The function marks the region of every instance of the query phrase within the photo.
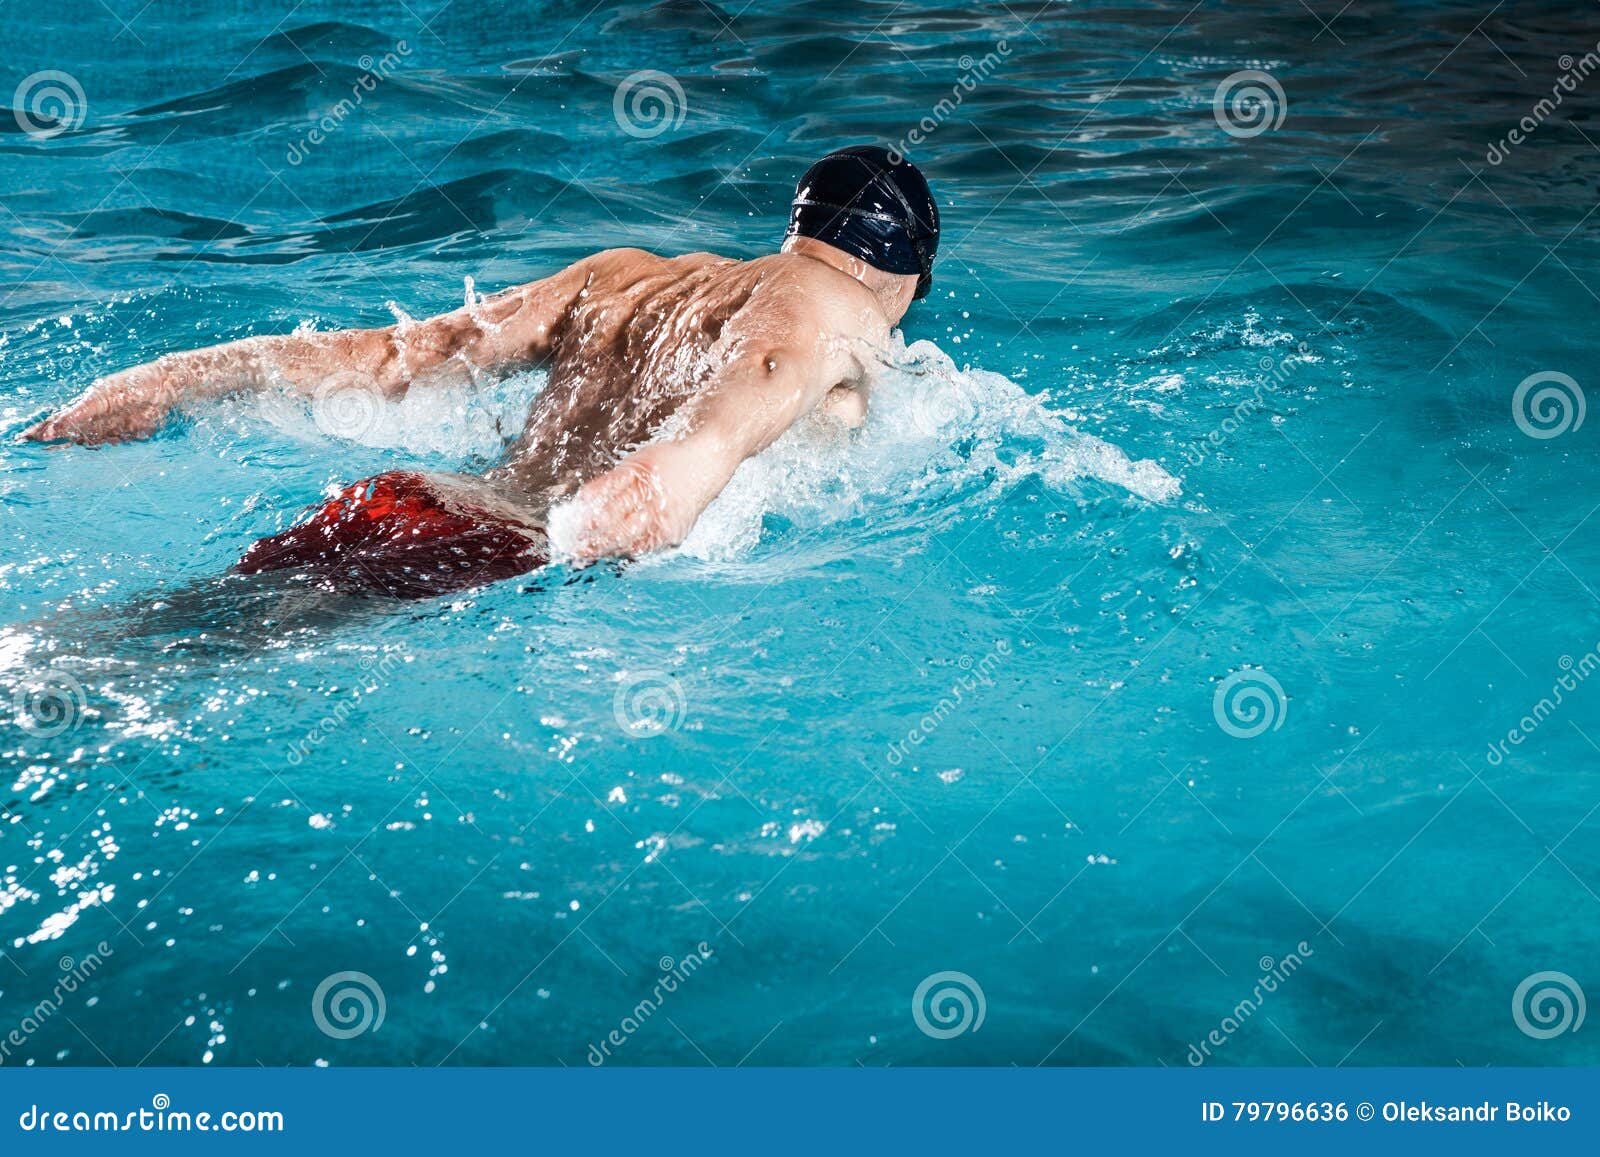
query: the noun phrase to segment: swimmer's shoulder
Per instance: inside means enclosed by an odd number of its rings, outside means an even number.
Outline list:
[[[768,289],[784,294],[798,290],[804,293],[804,300],[820,303],[836,303],[854,307],[866,303],[875,303],[875,296],[853,277],[820,261],[793,253],[779,253],[761,256],[747,263]]]
[[[629,247],[620,247],[597,252],[576,263],[571,269],[581,270],[588,276],[605,276],[632,273],[655,266],[661,262],[661,258],[645,250]]]
[[[673,256],[664,256],[640,248],[620,247],[601,251],[584,260],[581,264],[598,271],[630,273],[668,268],[680,270],[709,265],[730,265],[739,263],[734,259],[707,252],[696,252]]]
[[[749,264],[760,271],[759,288],[786,311],[803,313],[814,323],[833,331],[881,338],[888,330],[881,306],[874,294],[853,277],[824,263],[798,254],[778,253],[757,258]]]
[[[705,267],[717,265],[738,265],[736,260],[708,253],[694,253],[676,256],[664,256],[640,248],[622,247],[599,251],[570,268],[579,271],[586,287],[602,292],[625,292],[632,286],[657,278],[680,279]]]

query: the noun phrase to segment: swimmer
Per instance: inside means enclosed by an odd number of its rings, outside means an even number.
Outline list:
[[[869,370],[914,299],[929,293],[940,219],[927,182],[915,165],[873,145],[833,152],[812,166],[799,182],[780,252],[744,262],[703,252],[668,258],[633,249],[604,250],[550,276],[429,319],[378,329],[254,337],[159,359],[100,379],[65,409],[25,431],[25,438],[97,444],[148,437],[177,407],[238,392],[286,387],[311,395],[359,387],[392,399],[440,384],[477,383],[541,364],[549,377],[506,461],[480,478],[394,471],[354,484],[289,529],[250,547],[236,569],[249,572],[304,566],[352,585],[406,597],[440,593],[528,572],[550,561],[550,534],[576,564],[632,557],[680,544],[744,460],[762,451],[805,415],[819,411],[858,426],[866,414]]]

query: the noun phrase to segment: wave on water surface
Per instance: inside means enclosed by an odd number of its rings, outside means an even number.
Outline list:
[[[932,341],[922,340],[907,346],[899,339],[872,379],[869,420],[853,434],[826,417],[801,423],[761,455],[747,461],[699,521],[679,552],[705,560],[729,560],[753,549],[768,515],[811,530],[867,518],[973,505],[990,505],[1028,478],[1064,492],[1086,478],[1109,484],[1147,501],[1165,502],[1179,494],[1180,482],[1152,460],[1131,460],[1121,448],[1074,428],[1064,416],[1002,374],[958,365]]]

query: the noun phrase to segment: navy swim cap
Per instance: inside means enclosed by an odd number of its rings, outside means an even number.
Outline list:
[[[872,267],[891,273],[920,275],[914,298],[928,295],[939,232],[939,215],[927,182],[915,165],[879,146],[855,146],[834,152],[812,165],[797,186],[786,236],[811,237],[858,257]]]

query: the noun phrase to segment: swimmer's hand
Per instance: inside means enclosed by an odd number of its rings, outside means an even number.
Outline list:
[[[174,400],[160,362],[154,362],[114,374],[99,380],[65,408],[23,431],[22,438],[35,441],[72,441],[86,446],[146,438],[154,434],[171,411]]]
[[[817,413],[835,419],[850,429],[859,429],[866,421],[868,410],[867,396],[864,389],[834,386],[817,406]]]
[[[550,534],[553,547],[581,567],[606,557],[634,557],[680,544],[692,527],[698,512],[674,496],[661,473],[640,454],[585,484],[571,500],[551,512]]]

